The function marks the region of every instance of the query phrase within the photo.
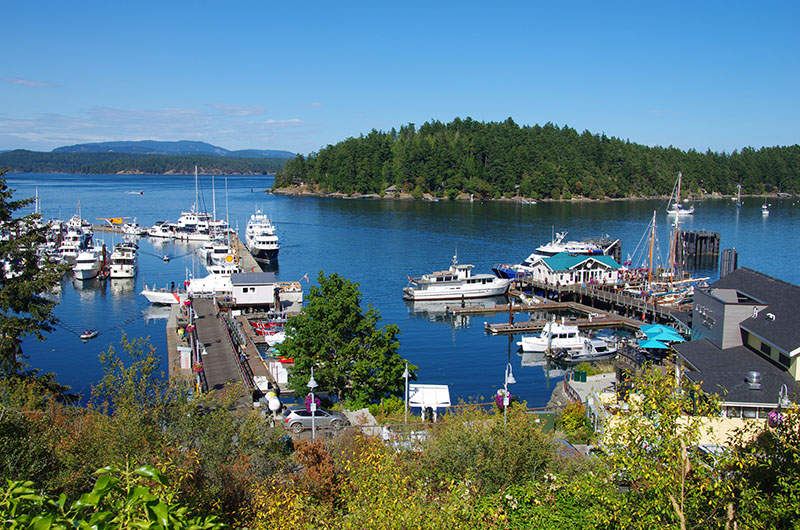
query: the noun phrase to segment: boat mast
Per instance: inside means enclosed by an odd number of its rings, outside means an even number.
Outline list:
[[[198,195],[198,168],[196,164],[195,167],[195,199],[193,207],[193,213],[195,213],[199,212]]]
[[[682,172],[679,171],[677,187],[676,204],[676,205],[680,205],[681,199],[681,188]]]
[[[649,258],[648,281],[648,288],[652,281],[653,263],[653,255],[655,236],[656,213],[654,210],[653,218],[651,224],[651,235],[649,253]]]
[[[212,238],[216,238],[216,229],[214,225],[216,218],[216,212],[215,189],[215,178],[212,172],[212,224],[211,226]]]
[[[676,216],[675,221],[675,228],[672,239],[670,250],[670,279],[669,277],[670,289],[675,276],[675,267],[677,254],[677,250],[679,230],[679,218],[680,217]]]

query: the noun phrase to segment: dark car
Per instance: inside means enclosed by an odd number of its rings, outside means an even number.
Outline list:
[[[284,426],[293,432],[298,434],[304,430],[312,428],[312,413],[306,410],[305,406],[293,406],[283,410]],[[350,424],[347,418],[341,413],[318,408],[314,414],[314,420],[316,428],[332,428],[338,430]]]

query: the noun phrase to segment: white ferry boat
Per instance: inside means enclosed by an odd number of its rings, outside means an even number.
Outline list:
[[[503,295],[508,290],[511,280],[506,278],[499,278],[491,274],[472,274],[473,265],[459,264],[455,255],[452,264],[448,270],[429,273],[417,278],[409,278],[409,285],[403,289],[403,298],[407,300],[449,300],[478,298]]]

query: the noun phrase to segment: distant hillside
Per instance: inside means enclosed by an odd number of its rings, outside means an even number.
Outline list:
[[[683,196],[701,196],[708,193],[735,194],[739,183],[746,194],[781,193],[800,193],[800,146],[746,148],[729,154],[638,145],[629,141],[552,124],[520,126],[510,118],[503,122],[483,122],[457,118],[449,123],[430,121],[418,127],[411,124],[386,132],[374,130],[357,138],[349,138],[304,157],[289,160],[274,180],[274,189],[302,187],[322,193],[381,194],[390,186],[418,198],[428,193],[444,197],[474,196],[497,198],[520,196],[538,199],[569,199],[576,196],[597,199],[669,195],[679,172],[683,174]]]
[[[233,151],[204,142],[194,141],[174,141],[170,142],[162,141],[142,140],[144,141],[119,141],[79,144],[52,149],[54,153],[116,153],[179,156],[190,156],[199,155],[244,158],[265,158],[288,159],[294,158],[296,154],[291,152],[278,150],[259,150],[253,149]]]
[[[200,172],[204,174],[233,175],[253,175],[274,173],[283,167],[288,160],[284,158],[262,158],[225,156],[202,154],[186,156],[123,153],[110,151],[98,152],[38,152],[23,150],[15,150],[0,154],[0,168],[8,168],[11,172],[28,173],[118,174],[192,174],[196,164]]]

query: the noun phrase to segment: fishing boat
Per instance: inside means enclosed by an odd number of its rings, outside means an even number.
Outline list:
[[[690,206],[686,207],[681,204],[681,189],[682,173],[679,171],[678,178],[671,194],[667,210],[667,215],[689,215],[693,214],[695,210],[694,206]]]
[[[479,298],[502,295],[506,293],[511,283],[509,278],[499,278],[492,274],[472,274],[473,265],[463,264],[458,264],[456,255],[454,255],[451,266],[446,270],[425,274],[417,278],[409,278],[409,285],[403,289],[403,298],[407,300],[450,300]]]
[[[581,357],[585,360],[590,357],[601,358],[601,356],[613,356],[617,349],[605,339],[586,337],[580,334],[578,326],[550,321],[538,335],[523,335],[517,345],[521,347],[524,353],[545,353],[550,352],[551,356],[567,362]]]

